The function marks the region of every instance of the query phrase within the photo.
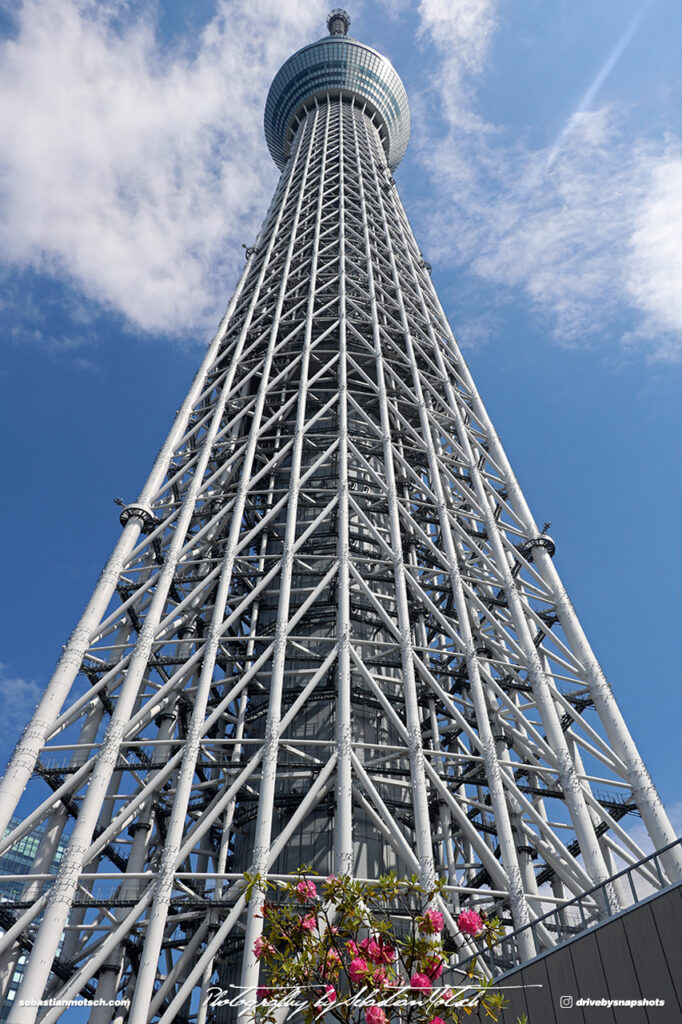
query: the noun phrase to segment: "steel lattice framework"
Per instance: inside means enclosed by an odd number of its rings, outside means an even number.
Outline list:
[[[329,88],[315,89],[289,120],[289,154],[269,212],[230,305],[138,500],[122,512],[123,531],[1,785],[4,829],[26,785],[35,809],[7,834],[0,852],[42,824],[40,850],[20,898],[2,904],[0,949],[9,973],[21,952],[30,951],[23,996],[131,998],[130,1023],[177,1020],[215,979],[231,977],[251,985],[258,971],[249,953],[262,921],[246,908],[240,878],[247,868],[285,877],[303,864],[372,879],[385,870],[446,877],[453,956],[471,954],[472,942],[458,935],[453,916],[466,905],[498,912],[515,930],[644,855],[620,822],[629,811],[640,814],[657,848],[676,838],[553,564],[554,543],[538,529],[458,349],[401,204],[387,160],[392,131],[360,87]],[[70,837],[56,880],[47,881],[48,866],[63,834]],[[90,1017],[97,1024],[126,1016],[99,1006]],[[33,1022],[38,1011],[14,1008],[9,1021]],[[682,864],[669,854],[669,878],[680,877]],[[332,26],[334,45],[356,44]],[[528,932],[521,956],[537,953]],[[612,887],[613,905],[632,898]],[[55,1022],[62,1011],[53,1007],[40,1018]],[[643,872],[653,887],[667,883]]]

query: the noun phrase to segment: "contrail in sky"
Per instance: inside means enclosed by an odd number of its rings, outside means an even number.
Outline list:
[[[653,0],[646,0],[636,13],[579,102],[578,106],[569,118],[551,148],[546,164],[546,168],[550,167],[567,137],[573,129],[576,117],[590,108],[596,95],[626,49]]]

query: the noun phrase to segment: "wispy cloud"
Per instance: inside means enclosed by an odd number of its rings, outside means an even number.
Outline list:
[[[151,4],[142,15],[121,0],[26,0],[17,12],[16,34],[0,46],[0,257],[7,265],[31,267],[73,280],[89,296],[121,313],[138,329],[176,333],[213,321],[238,268],[240,241],[250,242],[260,222],[277,174],[262,141],[262,101],[278,64],[323,24],[324,4],[295,0],[283,5],[270,0],[219,2],[194,51],[161,52]]]
[[[427,37],[443,52],[447,60],[446,72],[450,82],[461,78],[462,72],[477,73],[483,70],[488,50],[497,22],[498,0],[461,0],[456,4],[443,0],[421,0],[419,7],[420,26],[419,31],[420,36]]]
[[[658,359],[673,360],[682,357],[682,301],[679,284],[682,261],[682,186],[678,141],[630,136],[620,114],[607,106],[589,109],[605,79],[634,34],[647,5],[640,10],[616,44],[556,143],[535,151],[519,139],[511,142],[503,132],[477,115],[475,101],[476,82],[485,70],[498,10],[497,0],[470,0],[451,9],[437,0],[424,0],[420,6],[422,36],[436,48],[439,56],[431,77],[431,94],[437,96],[442,119],[440,134],[417,135],[420,158],[431,180],[431,194],[440,197],[437,213],[426,217],[429,253],[439,262],[464,267],[482,280],[524,292],[531,306],[550,321],[555,338],[569,345],[616,339],[625,345],[637,345]],[[623,310],[630,310],[625,329]]]
[[[634,215],[628,263],[627,286],[631,299],[645,314],[644,331],[663,335],[668,341],[659,354],[663,357],[678,357],[682,322],[682,148],[671,140],[663,154],[658,154],[650,163],[646,192]]]
[[[19,734],[29,720],[42,694],[41,690],[37,683],[11,674],[7,670],[7,666],[0,662],[0,705],[3,711],[3,724],[5,734],[13,737]]]
[[[577,119],[592,106],[598,93],[615,67],[622,57],[633,38],[644,16],[651,5],[652,0],[645,0],[642,4],[629,23],[602,65],[582,97],[575,111],[569,119],[550,149],[547,159],[547,167],[552,164],[559,150],[571,132]]]
[[[479,131],[483,126],[465,99],[476,77],[484,70],[487,56],[497,23],[498,0],[458,0],[457,4],[446,0],[421,0],[419,7],[419,21],[418,38],[434,46],[441,57],[434,75],[442,114],[451,130],[458,126],[471,129],[475,126]]]

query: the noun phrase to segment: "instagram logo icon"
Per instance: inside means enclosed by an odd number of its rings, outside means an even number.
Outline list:
[[[569,995],[562,995],[560,998],[560,1008],[565,1009],[569,1009],[573,1007],[573,996]]]

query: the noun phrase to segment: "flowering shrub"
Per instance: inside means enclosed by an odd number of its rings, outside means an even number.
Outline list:
[[[442,938],[446,917],[438,908],[444,883],[438,882],[428,891],[414,878],[399,881],[394,875],[384,876],[376,884],[360,883],[351,878],[331,876],[315,883],[302,868],[297,883],[272,882],[260,876],[245,876],[249,901],[262,892],[263,935],[257,939],[252,952],[260,964],[261,978],[254,1015],[256,1024],[276,1024],[278,1007],[290,1006],[289,1019],[296,1008],[307,1024],[332,1017],[344,1024],[452,1024],[469,1019],[497,1019],[504,1000],[476,968],[475,960],[465,978],[451,970],[450,957],[455,947],[445,948]],[[492,943],[502,934],[499,922],[465,909],[456,920],[461,933]]]

